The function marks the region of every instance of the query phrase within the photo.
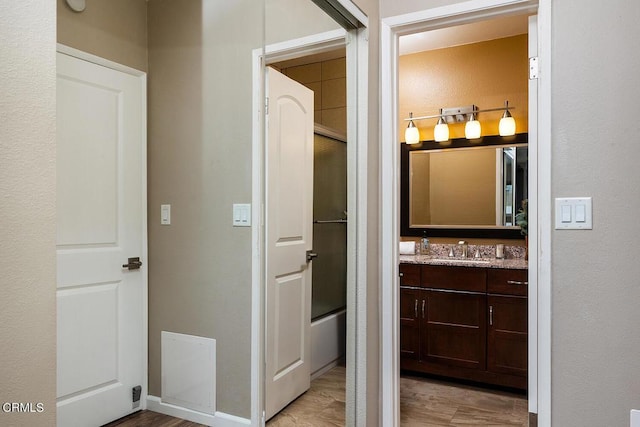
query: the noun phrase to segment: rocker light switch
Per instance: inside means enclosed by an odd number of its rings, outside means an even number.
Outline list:
[[[555,228],[559,230],[562,229],[592,229],[592,201],[591,197],[583,197],[579,198],[555,198],[555,213],[556,217]]]
[[[247,227],[251,226],[251,204],[233,204],[233,227]]]
[[[571,221],[571,206],[569,205],[562,205],[561,208],[562,222],[565,223],[570,223]]]
[[[161,206],[161,225],[170,225],[171,223],[171,205],[169,204],[164,204],[162,205]]]

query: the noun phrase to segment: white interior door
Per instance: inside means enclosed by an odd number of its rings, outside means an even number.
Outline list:
[[[141,257],[146,254],[144,215],[146,210],[145,141],[146,112],[144,78],[88,62],[58,52],[57,61],[57,412],[58,426],[98,426],[131,413],[136,405],[132,401],[132,388],[139,385],[146,389],[145,368],[144,298],[146,286],[146,265],[132,270],[123,267],[130,257]]]
[[[267,122],[266,174],[267,178],[266,193],[266,355],[265,406],[267,420],[273,416],[310,387],[311,264],[306,261],[306,252],[312,248],[313,170],[313,92],[307,88],[272,69],[267,69],[267,94],[269,101]]]

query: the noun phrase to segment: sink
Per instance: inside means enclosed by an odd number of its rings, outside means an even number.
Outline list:
[[[491,262],[487,260],[466,259],[450,258],[442,258],[440,259],[431,259],[431,260],[436,262],[453,263],[457,263],[478,264],[488,264]]]

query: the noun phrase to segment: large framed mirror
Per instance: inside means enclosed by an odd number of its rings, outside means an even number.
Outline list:
[[[515,215],[527,195],[528,181],[528,134],[522,133],[510,137],[486,136],[478,140],[454,139],[445,144],[428,141],[413,145],[401,144],[401,235],[406,236],[421,236],[425,233],[430,237],[524,239],[515,221]]]

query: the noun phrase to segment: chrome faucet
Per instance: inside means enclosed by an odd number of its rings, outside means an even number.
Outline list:
[[[462,258],[467,258],[468,256],[468,244],[466,241],[462,240],[457,243],[462,247],[462,252],[461,254]]]

